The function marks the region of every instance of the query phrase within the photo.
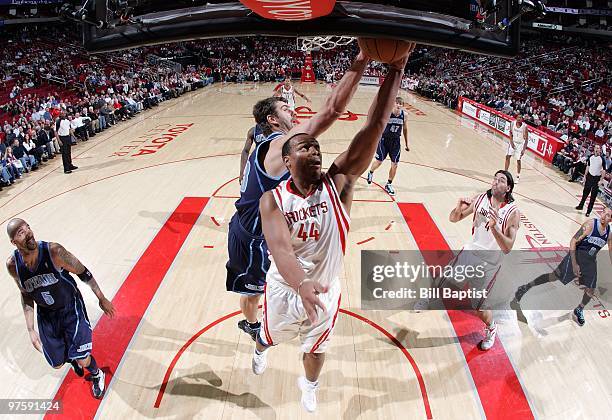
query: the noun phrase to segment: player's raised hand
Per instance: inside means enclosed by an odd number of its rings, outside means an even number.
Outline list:
[[[311,323],[315,323],[318,319],[317,310],[317,306],[321,308],[325,313],[326,309],[320,300],[318,294],[327,292],[327,288],[322,286],[319,282],[306,278],[298,289],[298,293],[302,300],[302,303],[309,319]]]
[[[391,68],[395,68],[400,70],[404,70],[404,69],[412,51],[414,51],[415,47],[416,47],[416,43],[412,42],[410,43],[406,43],[409,44],[409,48],[407,49],[406,54],[397,60],[391,63],[389,63],[389,67]]]
[[[99,300],[99,305],[105,314],[111,318],[113,318],[116,312],[114,306],[111,301],[104,297],[105,298],[103,298]]]
[[[32,344],[35,348],[38,351],[42,353],[42,345],[38,332],[33,329],[29,331],[29,333],[30,339]]]

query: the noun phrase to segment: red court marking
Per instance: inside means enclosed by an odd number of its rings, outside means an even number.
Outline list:
[[[218,198],[222,198],[220,197],[218,197],[217,194],[220,190],[230,183],[234,181],[239,179],[239,177],[235,177],[231,179],[223,184],[219,187],[213,192],[212,197]]]
[[[378,330],[380,332],[384,334],[394,345],[400,349],[412,367],[416,375],[424,406],[425,411],[428,419],[433,419],[432,415],[426,387],[421,373],[416,362],[401,342],[383,327],[363,316],[345,309],[340,309],[340,312],[351,316],[362,321]]]
[[[483,324],[479,319],[466,312],[458,310],[447,310],[448,314],[459,341],[469,369],[477,389],[487,420],[508,419],[534,419],[533,414],[517,376],[500,340],[496,340],[495,344],[489,351],[483,352],[477,346],[482,337]],[[399,208],[418,246],[420,251],[442,251],[436,254],[430,253],[423,254],[427,264],[446,264],[452,257],[452,252],[448,244],[427,210],[421,203],[398,203]]]
[[[384,194],[388,196],[390,200],[386,201],[380,201],[383,202],[392,202],[396,201],[394,197],[388,194],[389,193],[385,190],[383,186],[374,181],[371,183],[383,191]],[[360,176],[360,178],[367,181],[367,177]],[[359,200],[353,200],[356,201],[361,201]],[[362,200],[365,201],[367,200]]]
[[[241,313],[242,311],[238,310],[222,317],[212,322],[192,336],[178,351],[168,367],[153,407],[159,408],[169,380],[172,371],[176,365],[181,356],[191,344],[203,334],[207,331],[220,323]]]
[[[357,241],[357,245],[361,245],[368,242],[373,240],[376,238],[372,237],[369,237],[371,238],[368,238],[362,241],[358,242]]]
[[[215,247],[211,245],[204,245],[203,248],[207,249],[211,249]]]
[[[203,197],[185,197],[157,234],[133,268],[112,300],[118,316],[112,320],[105,315],[101,317],[93,332],[93,353],[100,367],[104,367],[107,377],[106,381],[108,386],[143,316],[158,288],[192,228],[209,200]],[[64,412],[60,415],[52,415],[54,419],[58,416],[65,419],[86,418],[94,418],[99,407],[101,400],[94,399],[91,394],[91,384],[76,376],[73,371],[69,371],[53,399],[62,401]]]
[[[353,317],[371,326],[379,331],[387,337],[394,345],[400,349],[412,367],[418,382],[422,398],[427,419],[433,419],[432,415],[426,387],[421,373],[415,361],[407,350],[399,340],[389,332],[381,326],[365,317],[348,310],[340,308],[339,312]],[[190,345],[203,334],[212,328],[225,321],[241,313],[241,311],[235,311],[224,316],[212,322],[196,333],[180,348],[168,367],[156,399],[154,404],[154,408],[159,408],[169,381],[172,371],[180,358]]]
[[[221,226],[221,224],[214,218],[216,217],[211,217],[212,222],[217,226]]]

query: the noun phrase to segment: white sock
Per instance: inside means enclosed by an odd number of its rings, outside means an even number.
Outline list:
[[[305,378],[305,382],[309,385],[310,385],[314,387],[318,386],[318,380],[313,382],[311,382],[311,381],[306,378],[308,377],[303,377]]]

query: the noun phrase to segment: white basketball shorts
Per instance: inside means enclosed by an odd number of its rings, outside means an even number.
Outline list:
[[[266,345],[276,345],[280,343],[289,341],[299,336],[301,343],[301,348],[304,353],[324,353],[326,349],[337,319],[341,296],[341,289],[339,280],[335,280],[327,293],[317,295],[327,310],[324,311],[317,307],[318,318],[314,324],[309,321],[300,298],[293,289],[274,281],[267,283],[264,294],[263,315],[263,320],[259,335],[259,340]]]
[[[523,149],[524,145],[524,141],[522,142],[516,142],[515,140],[514,144],[515,144],[516,148],[512,148],[511,144],[508,145],[507,156],[512,156],[513,154],[516,160],[521,160],[522,156],[521,156]]]

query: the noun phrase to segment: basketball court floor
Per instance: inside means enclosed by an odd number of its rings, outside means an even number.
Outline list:
[[[297,341],[271,349],[268,370],[259,378],[251,373],[252,340],[236,328],[238,296],[225,291],[226,231],[238,193],[239,159],[247,130],[253,125],[252,105],[272,92],[273,84],[214,85],[166,103],[73,148],[74,162],[80,169],[66,176],[57,158],[0,195],[0,221],[4,233],[8,219],[18,216],[30,223],[37,239],[60,242],[90,268],[108,298],[112,298],[119,314],[112,320],[102,316],[93,293],[79,281],[94,330],[94,355],[107,373],[107,394],[101,402],[90,397],[90,384],[66,369],[54,371],[29,342],[17,289],[6,274],[1,302],[1,398],[63,398],[65,418],[263,419],[316,418],[301,409],[296,380],[303,370]],[[325,419],[529,419],[605,419],[612,413],[612,367],[607,358],[612,347],[612,321],[603,307],[585,312],[586,325],[581,328],[569,318],[569,311],[526,311],[527,323],[519,322],[512,311],[496,313],[500,338],[489,353],[475,348],[482,335],[482,325],[474,316],[458,311],[366,311],[360,309],[360,251],[371,249],[394,250],[459,249],[472,236],[470,219],[452,225],[447,216],[460,196],[472,196],[488,189],[494,172],[504,166],[504,140],[445,108],[404,92],[408,107],[411,152],[402,152],[393,199],[378,185],[358,184],[342,280],[342,308],[320,380],[318,418]],[[528,153],[515,195],[523,220],[514,249],[566,246],[586,216],[574,210],[581,190]],[[363,124],[375,87],[360,87],[345,116],[320,138],[327,167]],[[313,101],[312,110],[317,110],[331,89],[324,84],[299,86]],[[375,180],[384,186],[389,166],[388,160],[375,174]],[[0,242],[0,254],[7,256],[13,249],[6,235]],[[579,302],[582,292],[574,285],[564,290]],[[310,115],[307,109],[300,110],[302,119]]]

